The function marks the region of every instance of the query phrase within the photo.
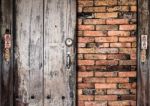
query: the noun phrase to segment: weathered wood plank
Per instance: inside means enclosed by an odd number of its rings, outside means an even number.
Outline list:
[[[44,41],[43,36],[43,0],[32,0],[32,14],[30,16],[31,19],[30,20],[31,24],[30,22],[31,27],[30,32],[30,50],[29,48],[30,54],[29,53],[30,60],[29,64],[30,66],[30,94],[31,102],[29,106],[43,106],[43,39]]]
[[[16,50],[18,73],[18,81],[17,79],[18,85],[17,83],[18,87],[17,93],[18,95],[17,106],[43,106],[43,49],[43,1],[41,0],[17,0],[16,3],[16,41],[17,43]]]
[[[150,7],[150,1],[148,0],[138,0],[138,52],[137,50],[138,54],[138,77],[137,75],[138,79],[137,86],[138,86],[137,93],[138,97],[137,95],[137,106],[149,106],[150,104],[150,90],[149,92],[150,86],[150,72],[149,74],[150,68],[150,43],[148,43],[148,49],[146,50],[142,50],[141,47],[141,35],[148,35],[148,42],[150,42],[150,34],[149,36],[150,30],[150,14],[149,16],[150,9],[149,11]],[[141,56],[145,51],[146,53],[146,61],[144,62],[142,62],[142,60]]]
[[[0,63],[1,67],[0,70],[1,75],[0,80],[1,81],[0,84],[1,89],[0,96],[0,106],[12,106],[13,104],[13,72],[12,67],[13,69],[12,62],[13,62],[12,55],[12,51],[11,53],[12,48],[9,49],[9,61],[6,61],[4,58],[4,46],[3,42],[4,43],[3,39],[4,35],[6,29],[9,29],[9,33],[11,32],[12,28],[12,0],[1,0],[0,3],[1,6],[0,11],[1,18],[0,19],[0,27],[1,45],[0,43],[1,47],[1,59],[0,57],[1,65]]]
[[[76,78],[75,61],[75,47],[74,43],[73,46],[69,47],[66,46],[65,43],[66,38],[72,38],[75,42],[75,34],[76,14],[76,1],[74,0],[45,0],[44,19],[44,91],[44,106],[75,106],[75,84]],[[66,62],[67,52],[70,52],[71,59],[72,63],[70,69],[67,69],[66,65],[67,63]]]

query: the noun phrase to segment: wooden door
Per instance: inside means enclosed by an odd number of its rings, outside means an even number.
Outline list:
[[[13,81],[11,87],[14,88],[14,96],[12,96],[11,101],[7,100],[6,103],[8,103],[0,106],[75,106],[76,96],[75,92],[76,90],[76,47],[75,49],[76,42],[75,38],[76,20],[76,0],[1,0],[6,1],[12,6],[9,10],[13,9],[10,14],[7,14],[7,16],[13,14],[13,25],[9,28],[13,30],[12,36],[13,48],[12,47],[13,53],[13,58],[9,61],[13,61],[13,68],[14,76],[14,80],[9,80]],[[0,89],[0,93],[3,92],[4,88]],[[15,103],[10,103],[13,99]],[[7,94],[6,98],[11,95]],[[2,72],[5,70],[1,70]]]

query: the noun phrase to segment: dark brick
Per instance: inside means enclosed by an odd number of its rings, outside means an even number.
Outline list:
[[[112,66],[108,65],[110,66],[107,66],[107,71],[130,71],[131,70],[131,66],[123,66],[119,65],[121,66],[116,65]]]
[[[93,18],[94,17],[93,13],[89,12],[81,12],[83,13],[78,13],[78,18]]]
[[[95,89],[83,89],[83,95],[94,95],[96,91]]]
[[[137,78],[135,77],[130,77],[129,79],[129,83],[132,83],[137,81]]]

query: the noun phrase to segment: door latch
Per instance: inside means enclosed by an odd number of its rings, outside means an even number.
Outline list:
[[[67,70],[68,69],[70,69],[71,65],[71,59],[70,52],[67,52],[66,63]]]

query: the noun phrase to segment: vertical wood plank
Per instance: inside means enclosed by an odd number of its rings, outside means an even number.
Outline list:
[[[150,1],[148,0],[138,0],[138,77],[137,75],[138,79],[137,86],[138,87],[137,92],[137,106],[149,106],[150,104],[150,74],[150,53],[149,55],[150,51],[150,34],[149,36],[150,30],[150,14],[149,16],[150,8]],[[141,50],[141,35],[148,35],[148,49],[146,51],[146,61],[144,62],[142,62],[142,58],[141,57],[143,51],[144,53],[144,50]]]
[[[45,0],[44,19],[44,91],[44,106],[75,106],[75,85],[76,78],[75,59],[75,35],[76,15],[76,1],[74,0]],[[67,52],[70,52],[72,64],[71,68],[69,69],[66,68],[66,60]],[[66,38],[73,38],[74,42],[73,46],[70,47],[66,47],[65,42]]]
[[[1,66],[0,71],[1,75],[0,80],[1,81],[0,84],[1,89],[0,94],[0,105],[3,106],[12,106],[13,104],[13,68],[12,70],[13,66],[12,65],[13,61],[12,56],[12,52],[10,52],[10,61],[8,62],[4,60],[3,55],[4,55],[3,53],[4,47],[3,43],[4,43],[3,39],[3,35],[4,35],[6,29],[9,29],[10,33],[12,29],[12,0],[1,0],[0,3],[1,7],[0,5],[0,16],[1,14],[0,23],[0,30],[1,42],[0,42],[1,47],[0,51],[1,49],[1,59],[0,57],[1,64],[0,64]],[[12,48],[11,49],[12,51]]]
[[[29,51],[30,51],[29,57],[30,55],[30,60],[29,64],[30,68],[30,90],[29,88],[30,94],[31,102],[29,106],[43,106],[43,39],[44,41],[43,36],[43,0],[32,0],[32,14],[30,16],[30,22],[31,27],[30,32],[30,47]]]
[[[16,88],[17,90],[17,97],[16,102],[17,106],[43,106],[43,0],[17,0],[16,3],[16,43],[17,41],[16,52],[18,76],[17,81],[18,83]]]

